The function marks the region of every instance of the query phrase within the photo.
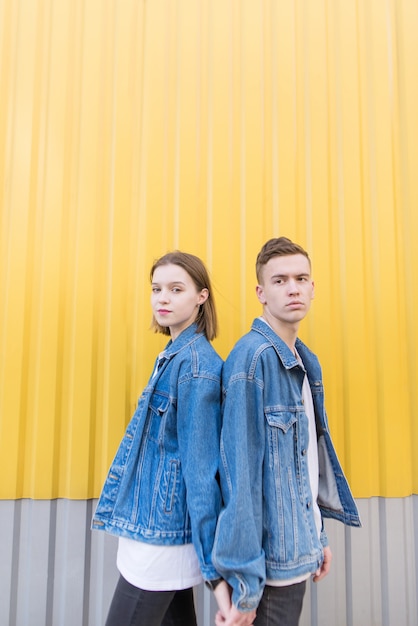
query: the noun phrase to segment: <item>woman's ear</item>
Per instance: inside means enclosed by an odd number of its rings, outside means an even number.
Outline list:
[[[205,288],[200,291],[197,304],[200,305],[202,304],[208,299],[209,295],[209,290],[206,288]]]

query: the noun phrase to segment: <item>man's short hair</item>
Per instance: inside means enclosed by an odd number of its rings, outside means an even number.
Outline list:
[[[287,256],[297,254],[301,254],[306,257],[311,265],[310,259],[306,250],[286,237],[280,237],[278,238],[272,238],[265,243],[258,254],[256,262],[256,269],[257,281],[261,283],[262,270],[271,258],[278,256]]]

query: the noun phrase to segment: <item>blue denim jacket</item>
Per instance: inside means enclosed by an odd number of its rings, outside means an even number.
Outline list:
[[[196,333],[196,324],[182,331],[174,342],[169,342],[165,350],[163,363],[151,378],[141,397],[108,473],[92,523],[92,528],[158,545],[176,545],[194,542],[203,577],[211,580],[218,576],[211,559],[214,535],[221,501],[217,475],[219,456],[221,385],[222,361],[204,335]]]
[[[308,422],[302,401],[302,386],[305,373],[289,348],[263,320],[255,319],[250,332],[239,340],[224,364],[223,375],[224,386],[223,423],[221,438],[221,485],[225,504],[219,518],[214,545],[213,560],[215,567],[233,588],[233,603],[242,611],[252,610],[258,606],[266,578],[284,580],[315,572],[323,561],[323,546],[328,545],[324,529],[319,540],[314,518],[307,462]],[[336,455],[330,436],[325,409],[321,369],[317,357],[298,339],[296,345],[305,367],[313,397],[318,443],[319,469],[319,492],[318,503],[323,517],[331,517],[353,526],[361,526],[356,506]]]

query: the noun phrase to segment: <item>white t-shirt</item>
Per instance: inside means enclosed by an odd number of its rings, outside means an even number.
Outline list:
[[[163,546],[150,544],[132,539],[120,537],[118,546],[117,561],[117,567],[123,577],[131,584],[138,588],[150,591],[163,591],[187,589],[201,583],[203,579],[200,570],[196,553],[193,544]]]

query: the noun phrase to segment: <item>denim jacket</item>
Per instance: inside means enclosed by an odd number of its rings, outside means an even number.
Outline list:
[[[307,462],[308,422],[302,401],[302,386],[305,373],[290,349],[263,320],[255,319],[250,332],[239,341],[224,364],[223,426],[221,436],[221,485],[225,504],[219,518],[214,545],[213,560],[215,567],[233,588],[232,600],[238,609],[245,612],[258,606],[266,579],[286,580],[314,572],[320,567],[327,540],[324,528],[319,539],[315,523]],[[321,369],[317,358],[298,338],[296,348],[303,362],[312,393],[316,422],[319,468],[319,489],[318,504],[323,517],[331,517],[353,526],[361,526],[356,506],[332,444],[325,410]]]
[[[217,477],[219,450],[222,361],[204,335],[196,332],[195,323],[182,332],[174,342],[169,342],[163,354],[164,359],[155,365],[154,373],[138,401],[137,408],[129,424],[109,471],[93,518],[92,527],[117,535],[160,545],[176,545],[194,542],[203,578],[212,579],[218,576],[211,559],[216,522],[220,507],[220,491]]]

